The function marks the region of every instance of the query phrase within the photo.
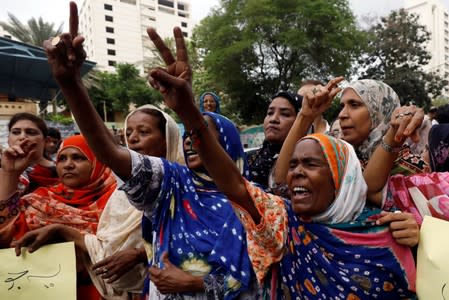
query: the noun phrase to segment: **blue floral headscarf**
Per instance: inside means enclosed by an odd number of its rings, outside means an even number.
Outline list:
[[[204,92],[200,97],[200,110],[201,112],[205,112],[204,107],[204,97],[207,95],[211,95],[214,99],[216,103],[216,107],[215,112],[216,113],[220,114],[221,113],[220,108],[220,103],[221,99],[216,93],[210,92]]]
[[[143,231],[152,230],[154,238],[154,259],[153,264],[163,267],[161,257],[164,252],[168,252],[170,261],[183,270],[198,276],[212,275],[218,278],[223,278],[224,299],[235,299],[241,292],[249,289],[251,283],[255,277],[247,251],[246,234],[242,225],[235,214],[229,201],[224,194],[219,191],[213,181],[206,173],[192,170],[184,166],[163,160],[164,168],[164,176],[156,204],[152,214],[146,222],[151,224],[144,225]],[[229,155],[236,163],[244,175],[248,176],[248,166],[246,162],[238,131],[230,120],[218,114],[208,112],[203,114],[211,117],[219,133],[219,142]]]

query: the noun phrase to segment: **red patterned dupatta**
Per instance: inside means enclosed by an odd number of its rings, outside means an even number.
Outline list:
[[[58,154],[64,149],[70,147],[76,148],[82,152],[94,166],[88,184],[80,189],[73,189],[68,187],[61,183],[48,187],[40,187],[32,193],[25,195],[21,199],[27,226],[29,230],[39,228],[49,224],[57,223],[67,225],[76,228],[82,233],[95,233],[100,216],[110,196],[116,188],[116,182],[111,170],[95,158],[84,137],[80,135],[76,135],[65,139],[60,148]]]

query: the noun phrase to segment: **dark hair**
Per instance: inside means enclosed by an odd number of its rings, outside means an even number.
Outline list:
[[[430,113],[434,113],[437,112],[438,108],[437,110],[437,107],[433,106],[431,107],[430,107],[429,111]]]
[[[158,128],[162,134],[164,138],[166,138],[166,134],[165,129],[167,121],[166,120],[162,112],[158,110],[150,108],[143,108],[135,111],[130,115],[132,115],[137,112],[142,112],[151,116],[155,117],[159,119],[158,126]]]
[[[57,128],[53,127],[49,127],[48,130],[48,135],[46,136],[54,138],[58,140],[61,140],[61,134],[59,130]]]
[[[44,120],[37,116],[29,113],[23,112],[22,113],[18,113],[14,115],[13,115],[8,124],[8,131],[11,131],[11,128],[19,121],[24,120],[28,120],[35,124],[39,129],[42,133],[44,137],[47,137],[48,133],[48,128]]]
[[[445,105],[438,107],[437,112],[435,118],[440,124],[447,123],[449,123],[449,104],[445,104]]]
[[[320,85],[325,86],[325,85],[322,81],[318,80],[311,79],[307,79],[305,80],[300,83],[300,87],[302,87],[308,85]]]
[[[279,97],[283,98],[290,102],[290,103],[294,108],[295,112],[298,113],[302,105],[302,99],[303,99],[301,95],[299,95],[286,91],[281,91],[272,96],[271,101]]]

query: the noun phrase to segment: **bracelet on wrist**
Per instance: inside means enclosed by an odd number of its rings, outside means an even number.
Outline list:
[[[390,145],[385,142],[384,137],[381,140],[381,146],[384,150],[385,151],[389,153],[399,153],[401,151],[402,147],[403,146],[394,146]]]
[[[189,136],[192,142],[192,144],[195,144],[195,146],[199,146],[200,143],[199,138],[204,131],[205,130],[207,129],[208,125],[207,121],[205,119],[204,121],[200,127],[196,129],[190,129],[192,130],[188,131],[187,136]]]

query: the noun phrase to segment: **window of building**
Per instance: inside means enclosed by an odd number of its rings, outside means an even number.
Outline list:
[[[445,44],[449,44],[449,39],[447,38],[445,38]]]
[[[104,9],[107,10],[112,11],[113,10],[112,5],[108,4],[104,4]]]
[[[120,0],[120,2],[129,4],[136,5],[136,0]]]
[[[444,22],[445,28],[448,28],[449,27],[449,23],[446,21]]]
[[[12,39],[11,35],[4,35],[4,38],[11,39]]]
[[[447,19],[449,18],[449,17],[448,13],[444,13],[444,18]]]
[[[115,44],[115,39],[111,38],[107,38],[106,40],[108,44]]]
[[[185,5],[183,4],[178,3],[177,8],[178,6],[178,10],[185,10]]]
[[[181,26],[183,27],[187,27],[187,23],[185,22],[181,22]]]
[[[110,33],[114,33],[114,28],[110,27],[106,27],[106,32]]]
[[[150,15],[149,20],[154,21],[156,21],[156,18],[152,16],[151,17]]]
[[[178,16],[182,17],[186,17],[187,16],[183,13],[178,12]]]
[[[182,32],[184,37],[188,38],[186,37],[188,37],[188,33],[186,32]]]
[[[174,3],[173,1],[163,0],[158,0],[158,4],[161,5],[172,8],[174,8]]]
[[[112,49],[107,49],[107,54],[110,55],[116,56],[114,55],[116,55],[116,51]]]
[[[116,65],[116,61],[109,60],[108,63],[109,66],[115,66]]]
[[[106,21],[113,22],[113,17],[111,16],[105,15],[105,19]]]

